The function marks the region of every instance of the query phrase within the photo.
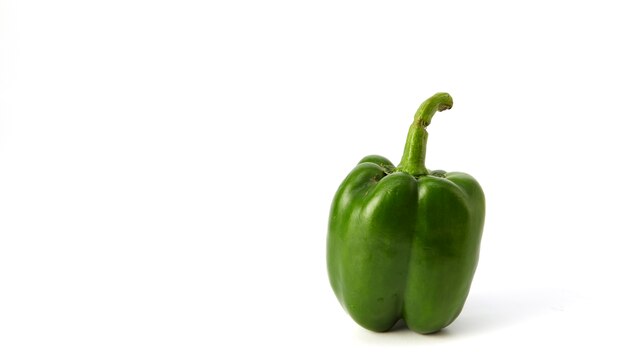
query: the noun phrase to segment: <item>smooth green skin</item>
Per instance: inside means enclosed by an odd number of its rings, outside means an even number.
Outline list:
[[[400,165],[396,167],[384,157],[372,155],[361,160],[339,187],[331,206],[327,243],[327,264],[331,285],[341,304],[357,323],[370,330],[382,332],[391,329],[399,319],[403,319],[411,330],[424,334],[436,332],[452,323],[460,313],[467,297],[477,264],[485,211],[484,193],[477,181],[469,175],[458,172],[429,171],[423,167],[427,134],[425,129],[435,111],[427,111],[428,119],[424,124],[424,111],[419,110],[407,140],[407,147]],[[443,100],[450,103],[443,108],[437,105],[436,95],[422,105],[429,103],[440,111],[452,107],[451,98],[446,94]]]

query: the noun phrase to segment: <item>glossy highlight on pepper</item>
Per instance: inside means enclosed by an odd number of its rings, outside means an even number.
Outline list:
[[[437,332],[452,323],[460,313],[467,298],[478,261],[485,211],[485,199],[481,186],[472,176],[461,172],[430,171],[425,166],[426,147],[428,135],[426,129],[435,113],[452,108],[452,99],[448,93],[437,93],[423,103],[418,109],[409,130],[403,156],[397,167],[382,156],[372,155],[362,158],[340,185],[332,202],[327,237],[327,269],[332,288],[342,306],[358,324],[370,330],[381,332],[390,330],[401,318],[411,330],[425,334]]]

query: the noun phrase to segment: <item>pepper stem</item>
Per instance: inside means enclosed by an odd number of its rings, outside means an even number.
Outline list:
[[[410,126],[402,158],[396,170],[408,173],[416,177],[429,174],[425,166],[425,159],[428,134],[426,128],[430,123],[432,118],[437,111],[442,111],[450,109],[453,104],[451,96],[447,93],[437,93],[422,103],[415,114],[413,123]]]

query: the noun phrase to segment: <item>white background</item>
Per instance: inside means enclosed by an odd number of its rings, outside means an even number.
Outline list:
[[[187,351],[268,349],[289,350],[359,349],[438,350],[524,351],[579,347],[606,351],[625,349],[623,340],[625,247],[624,128],[626,90],[625,13],[618,1],[525,1],[514,5],[496,1],[380,1],[248,1],[0,1],[0,351]],[[454,109],[436,115],[429,129],[428,168],[467,171],[483,184],[488,208],[480,262],[466,307],[455,323],[438,335],[424,336],[405,330],[381,334],[367,332],[352,322],[334,297],[326,276],[325,241],[328,211],[335,189],[359,159],[368,154],[381,154],[398,163],[415,108],[437,91],[447,91],[456,99]]]

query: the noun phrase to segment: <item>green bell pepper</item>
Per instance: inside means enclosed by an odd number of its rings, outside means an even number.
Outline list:
[[[410,127],[402,159],[397,167],[384,157],[374,155],[363,158],[340,185],[333,200],[330,215],[327,240],[327,266],[330,282],[334,292],[344,308],[358,324],[370,330],[382,332],[390,329],[402,318],[411,330],[425,334],[436,332],[451,324],[460,313],[466,300],[478,261],[485,211],[485,198],[479,183],[468,174],[457,172],[429,171],[425,166],[427,134],[426,129],[436,111],[443,111],[452,108],[452,98],[446,93],[437,93],[420,106]]]

